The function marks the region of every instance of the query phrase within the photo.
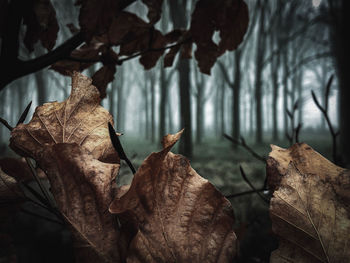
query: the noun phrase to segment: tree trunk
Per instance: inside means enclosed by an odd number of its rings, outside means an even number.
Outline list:
[[[222,135],[224,132],[225,134],[225,89],[226,91],[224,83],[222,83],[221,88],[220,106],[221,106],[220,112],[221,116],[220,115],[221,128],[221,132],[220,137],[223,141],[224,137]]]
[[[286,134],[287,133],[289,128],[288,125],[288,118],[286,110],[288,107],[288,66],[287,55],[285,51],[283,54],[283,67],[284,71],[283,80],[283,104],[282,108],[283,114],[283,122],[284,134]]]
[[[166,104],[168,96],[168,88],[166,84],[167,84],[165,78],[165,70],[162,63],[160,67],[159,86],[160,84],[160,94],[159,113],[159,138],[163,138],[164,135],[166,135]]]
[[[154,72],[151,72],[151,88],[150,86],[151,92],[151,142],[154,143],[155,143],[156,132],[155,121],[155,79]]]
[[[336,71],[339,85],[340,109],[340,150],[342,165],[346,167],[350,167],[350,115],[348,109],[349,109],[350,93],[350,75],[348,71],[349,65],[349,54],[348,49],[350,45],[348,35],[348,28],[347,26],[350,21],[349,12],[350,8],[349,1],[341,0],[333,3],[335,9],[339,3],[339,10],[330,10],[332,14],[337,14],[333,18],[333,22],[331,28],[332,49],[334,54],[334,58],[336,66]]]
[[[277,116],[278,110],[278,98],[279,94],[278,75],[278,71],[280,63],[280,55],[278,55],[272,60],[271,64],[272,82],[273,96],[272,109],[273,121],[272,119],[273,125],[273,140],[279,141],[278,125],[278,114]]]
[[[189,60],[185,59],[179,60],[179,75],[180,81],[179,85],[180,93],[180,108],[181,127],[185,129],[183,136],[183,140],[180,140],[179,152],[189,158],[192,158],[192,129],[191,112],[190,89],[190,67]]]
[[[197,77],[201,79],[201,81],[196,80],[197,91],[196,98],[196,142],[197,144],[201,144],[203,136],[203,110],[205,101],[204,94],[204,89],[203,85],[204,85],[203,77],[201,76],[199,76]]]
[[[239,140],[240,136],[240,65],[241,51],[242,50],[238,49],[235,51],[234,60],[234,82],[232,89],[233,89],[232,108],[232,135],[234,139]],[[238,145],[234,143],[232,144],[233,148],[237,148],[239,146]]]
[[[37,95],[38,105],[41,105],[47,102],[47,96],[46,83],[46,79],[43,71],[39,71],[34,74],[36,82],[37,88]]]
[[[192,157],[192,132],[191,109],[190,84],[190,67],[189,60],[180,58],[177,69],[179,73],[180,112],[180,122],[181,128],[185,129],[179,144],[179,152],[187,157],[191,159]],[[187,0],[179,0],[177,1],[169,1],[171,18],[175,28],[187,28]]]
[[[125,127],[124,122],[125,124],[125,111],[124,84],[124,77],[123,75],[124,71],[122,67],[119,67],[118,69],[116,82],[117,94],[117,105],[116,120],[117,130],[120,132],[124,131]]]
[[[262,80],[263,60],[265,49],[265,40],[263,34],[264,29],[265,15],[265,11],[264,9],[265,5],[259,2],[261,8],[260,9],[259,27],[258,27],[256,47],[256,60],[255,67],[256,65],[255,86],[255,98],[256,106],[255,110],[256,120],[256,131],[255,135],[256,143],[261,144],[263,141],[262,114]]]

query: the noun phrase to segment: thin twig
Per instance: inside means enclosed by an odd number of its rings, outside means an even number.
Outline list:
[[[126,155],[123,148],[121,144],[118,136],[117,136],[115,131],[111,123],[108,123],[109,133],[111,141],[113,146],[117,152],[121,160],[124,160],[127,164],[131,170],[134,175],[136,172],[135,168],[134,167]]]
[[[155,52],[164,51],[183,44],[190,40],[191,39],[186,39],[186,40],[170,45],[160,48],[149,48],[145,50],[141,51],[138,52],[134,54],[124,58],[116,60],[115,62],[117,65],[121,65],[124,62],[134,58],[145,54],[151,52]],[[94,59],[81,58],[70,56],[69,56],[65,59],[69,60],[84,63],[94,63],[102,61],[104,57],[105,56],[101,55]]]
[[[247,184],[252,188],[253,191],[257,193],[262,200],[268,204],[269,204],[269,200],[264,197],[259,191],[257,191],[253,184],[250,182],[245,173],[241,165],[239,166],[242,177]]]
[[[32,101],[30,101],[30,102],[25,109],[21,115],[16,125],[16,126],[24,122],[27,116],[29,111],[32,104]]]
[[[227,198],[235,198],[237,197],[246,195],[251,194],[257,192],[266,191],[268,190],[264,188],[260,188],[262,189],[250,190],[238,193],[227,195],[224,196]]]
[[[0,117],[0,121],[5,127],[11,131],[13,130],[13,127],[9,125],[9,123],[7,121]]]
[[[223,134],[224,137],[234,143],[238,145],[243,147],[244,148],[249,152],[258,160],[264,163],[265,165],[266,161],[266,158],[262,156],[257,153],[247,145],[243,137],[240,138],[240,141],[235,139],[228,135],[227,134]]]
[[[28,157],[25,157],[25,160],[29,167],[33,176],[39,187],[48,204],[50,208],[54,209],[54,205],[52,204],[51,199],[48,192],[47,191],[45,187],[42,183],[36,172],[36,171],[33,165]]]
[[[299,134],[302,126],[303,125],[299,122],[296,128],[294,125],[295,121],[295,114],[298,109],[299,100],[297,100],[294,104],[291,112],[287,109],[286,108],[286,112],[291,122],[291,135],[287,132],[286,131],[285,135],[288,140],[290,144],[290,146],[293,145],[295,139],[296,144],[298,141],[299,143]]]
[[[339,131],[335,132],[334,128],[330,120],[328,113],[328,102],[330,90],[334,75],[332,75],[329,80],[327,84],[325,95],[325,99],[326,103],[325,102],[325,107],[322,107],[317,98],[314,92],[315,91],[311,91],[312,97],[314,102],[318,108],[322,113],[327,123],[330,132],[332,137],[332,142],[333,148],[332,152],[333,160],[335,164],[338,164],[337,155],[337,136],[339,135]]]

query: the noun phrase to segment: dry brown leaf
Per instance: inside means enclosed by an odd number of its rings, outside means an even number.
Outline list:
[[[92,76],[93,84],[93,85],[97,87],[100,93],[100,97],[103,98],[106,96],[106,91],[108,83],[112,82],[114,80],[114,76],[116,71],[116,69],[115,65],[104,65]]]
[[[37,160],[41,159],[44,148],[59,143],[76,143],[81,146],[94,156],[94,158],[104,162],[111,162],[118,163],[119,159],[111,143],[107,126],[108,122],[113,122],[112,116],[100,105],[100,95],[97,89],[92,84],[91,79],[79,73],[74,72],[72,78],[72,89],[71,94],[67,100],[63,102],[55,102],[47,103],[42,106],[37,107],[31,121],[27,124],[19,124],[11,133],[10,146],[14,151],[23,156],[28,156]]]
[[[68,75],[69,76],[75,71],[81,72],[85,69],[89,68],[94,62],[99,60],[99,53],[105,48],[105,44],[101,42],[97,41],[97,39],[93,39],[89,44],[85,44],[71,52],[71,57],[79,61],[71,60],[67,59],[61,60],[53,64],[50,68],[64,75]]]
[[[186,157],[169,152],[181,135],[182,131],[176,134],[164,137],[163,142],[164,149],[157,153],[153,153],[146,159],[137,172],[128,191],[124,193],[127,188],[122,189],[120,193],[110,206],[110,212],[117,214],[128,215],[130,219],[137,227],[137,233],[130,244],[127,262],[230,262],[236,253],[236,237],[232,229],[234,221],[233,212],[231,205],[212,184],[198,175],[191,167]]]
[[[112,0],[82,0],[75,3],[81,6],[79,17],[79,24],[82,31],[84,32],[88,42],[92,39],[93,35],[100,35],[106,32],[108,29],[119,10],[118,5],[118,1]]]
[[[73,230],[75,245],[75,251],[78,262],[121,262],[118,246],[120,246],[119,233],[115,220],[112,215],[108,212],[108,207],[111,202],[114,195],[113,190],[114,179],[117,175],[119,168],[119,164],[109,164],[98,161],[82,147],[75,143],[60,143],[46,147],[43,152],[42,158],[38,160],[39,164],[47,171],[48,179],[50,180],[51,190],[55,198],[58,207],[62,214]]]
[[[148,8],[148,12],[147,16],[151,24],[155,24],[159,20],[161,16],[162,6],[163,0],[142,0],[142,1]]]
[[[29,51],[34,51],[34,44],[39,40],[46,49],[51,50],[55,45],[59,28],[59,26],[56,17],[56,12],[50,1],[51,0],[33,0],[31,1],[27,1],[23,7],[27,9],[24,14],[24,18],[23,22],[27,27],[26,33],[24,39],[24,43]]]
[[[243,0],[218,0],[214,1],[210,0],[199,0],[196,4],[196,6],[192,16],[190,32],[192,33],[193,40],[197,46],[195,53],[195,57],[198,62],[198,66],[203,73],[209,74],[212,67],[216,61],[217,57],[221,55],[227,50],[231,51],[237,48],[242,41],[247,29],[249,20],[248,15],[248,10],[247,6]],[[220,35],[220,41],[217,45],[212,39],[213,35],[215,31],[219,31]],[[203,25],[207,25],[204,28]]]
[[[279,248],[272,253],[270,262],[296,262],[300,263],[325,262],[348,262],[350,255],[350,174],[348,170],[338,167],[313,150],[310,146],[303,143],[294,145],[287,150],[273,145],[267,164],[268,181],[275,190],[270,207],[273,231],[280,239]]]

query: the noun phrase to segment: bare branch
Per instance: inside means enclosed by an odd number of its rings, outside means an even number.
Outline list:
[[[268,204],[269,202],[269,200],[264,196],[259,192],[261,191],[257,191],[253,184],[249,181],[241,165],[239,166],[242,177],[247,184],[251,187],[254,192],[258,194],[261,199]]]
[[[224,137],[234,143],[238,145],[243,147],[244,148],[249,152],[258,160],[264,163],[265,165],[266,161],[266,158],[262,156],[261,156],[248,146],[245,141],[243,137],[240,138],[240,141],[237,140],[226,134],[223,134]]]

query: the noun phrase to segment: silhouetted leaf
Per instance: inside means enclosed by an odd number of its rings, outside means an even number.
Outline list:
[[[50,68],[64,75],[70,76],[75,71],[82,72],[83,70],[88,68],[100,59],[99,53],[103,51],[104,47],[104,43],[98,41],[94,39],[88,44],[83,44],[80,48],[76,49],[71,53],[71,57],[77,59],[77,61],[73,60],[61,60],[52,65]]]
[[[244,1],[240,0],[219,0],[215,1],[209,0],[199,0],[192,15],[191,26],[190,31],[197,48],[195,52],[195,57],[198,62],[198,65],[202,73],[210,74],[210,70],[218,57],[228,50],[231,51],[237,48],[242,41],[248,26],[248,8]],[[220,35],[220,41],[218,45],[213,42],[212,38],[215,31],[219,31]]]
[[[108,83],[112,82],[114,79],[114,75],[116,71],[116,69],[115,65],[105,65],[99,69],[92,77],[93,83],[93,85],[97,87],[100,93],[101,98],[104,98],[106,95],[106,90]]]
[[[42,44],[46,49],[51,50],[55,45],[59,28],[58,23],[56,17],[56,12],[51,3],[50,0],[28,0],[25,6],[29,8],[24,12],[24,16],[23,23],[27,26],[26,33],[24,39],[24,43],[29,51],[34,51],[34,45],[40,40]]]
[[[236,237],[232,229],[234,221],[233,212],[231,205],[212,184],[198,175],[191,167],[188,161],[185,157],[168,152],[181,136],[182,131],[174,135],[168,135],[162,140],[163,150],[152,154],[147,158],[135,174],[129,190],[127,186],[116,198],[110,206],[110,212],[129,217],[129,222],[133,222],[138,232],[130,244],[127,262],[231,262],[236,252]]]
[[[142,1],[148,8],[148,12],[147,16],[151,24],[155,24],[159,20],[161,16],[162,6],[163,0],[142,0]]]
[[[112,0],[79,0],[76,4],[81,6],[79,17],[79,24],[82,31],[84,32],[88,42],[92,39],[93,35],[100,35],[107,32],[112,22],[118,11],[118,1]]]
[[[275,189],[270,207],[273,232],[279,237],[280,243],[279,248],[272,253],[270,262],[296,262],[300,263],[307,262],[347,262],[350,257],[349,241],[350,231],[350,174],[348,170],[338,167],[313,150],[310,146],[300,143],[286,149],[273,146],[267,162],[267,169],[270,186]]]

